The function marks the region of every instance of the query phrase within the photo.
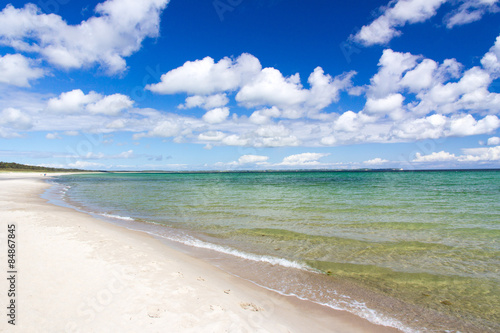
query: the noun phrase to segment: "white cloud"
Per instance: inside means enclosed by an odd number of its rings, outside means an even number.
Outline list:
[[[11,85],[22,87],[30,87],[30,81],[43,77],[45,73],[43,69],[33,67],[33,61],[19,54],[6,54],[4,57],[0,56],[0,83],[5,83]]]
[[[92,91],[86,96],[81,89],[76,89],[71,91],[62,93],[60,95],[58,98],[52,98],[48,101],[47,108],[51,111],[62,113],[72,113],[81,112],[86,105],[94,102],[99,99],[100,95]]]
[[[446,0],[401,0],[389,3],[395,5],[387,8],[381,16],[368,25],[362,27],[360,31],[354,36],[354,40],[359,42],[366,46],[377,44],[386,44],[393,38],[402,34],[396,28],[401,27],[408,23],[416,23],[423,22],[436,14],[437,10]]]
[[[96,169],[103,168],[106,166],[103,164],[93,162],[83,161],[77,161],[73,163],[69,163],[68,166],[69,168],[84,169]]]
[[[96,114],[117,115],[121,112],[132,107],[134,102],[127,96],[120,94],[114,94],[112,95],[106,96],[95,102],[91,104],[87,105],[87,110],[91,113]]]
[[[364,162],[362,163],[369,165],[379,165],[384,164],[389,162],[388,160],[379,158],[375,158]]]
[[[44,14],[33,4],[28,4],[23,8],[17,9],[8,4],[0,13],[0,43],[14,48],[19,51],[26,51],[39,53],[49,62],[59,67],[67,69],[87,67],[97,64],[110,74],[120,73],[126,69],[126,63],[124,58],[129,56],[141,48],[142,41],[148,37],[157,37],[159,33],[160,14],[167,4],[169,0],[146,0],[142,1],[128,0],[109,0],[97,5],[95,9],[96,15],[77,25],[68,25],[60,16],[53,14],[48,15]]]
[[[296,166],[310,166],[319,165],[321,164],[318,160],[329,155],[331,155],[327,153],[301,153],[303,154],[298,154],[289,156],[284,158],[282,162],[277,165]]]
[[[149,136],[170,137],[177,135],[180,131],[181,130],[181,126],[178,122],[173,119],[171,120],[166,120],[162,121],[149,132]]]
[[[385,114],[390,115],[394,118],[399,118],[399,115],[402,111],[402,109],[404,98],[401,94],[391,94],[384,98],[376,99],[368,98],[366,102],[365,109],[367,113],[381,114]]]
[[[491,92],[488,89],[494,79],[489,72],[479,67],[470,68],[461,74],[463,66],[454,59],[446,59],[441,65],[432,60],[406,53],[399,53],[388,49],[383,52],[379,62],[379,72],[372,77],[366,91],[367,101],[364,110],[368,113],[384,115],[388,114],[394,119],[405,118],[413,116],[423,116],[433,112],[444,114],[456,114],[460,112],[467,112],[487,114],[496,114],[500,112],[500,94]],[[404,106],[402,96],[410,102]]]
[[[500,145],[500,137],[492,137],[488,139],[487,144],[488,145]]]
[[[436,162],[449,161],[453,161],[457,160],[457,157],[453,154],[443,151],[439,151],[441,152],[434,152],[428,155],[421,155],[423,154],[417,152],[415,158],[412,162]]]
[[[407,140],[437,139],[442,137],[459,136],[467,136],[472,135],[487,134],[492,132],[500,127],[500,121],[497,116],[490,115],[478,120],[476,120],[471,114],[448,117],[436,114],[423,118],[408,120],[394,126],[390,134],[396,138]]]
[[[187,97],[185,103],[185,104],[178,105],[180,109],[187,109],[196,107],[200,107],[208,110],[219,107],[223,107],[229,103],[229,99],[225,93],[223,94],[218,94],[207,96],[196,95]]]
[[[481,148],[477,148],[463,149],[464,155],[459,157],[459,161],[466,162],[489,161],[500,161],[500,146],[494,146],[496,147]]]
[[[337,138],[336,140],[335,136],[328,136],[321,138],[320,142],[322,145],[329,146],[333,146],[337,142]]]
[[[271,108],[263,109],[255,111],[252,114],[249,118],[250,122],[261,125],[264,124],[271,122],[271,118],[276,118],[280,116],[281,114],[280,110],[276,107],[274,106]]]
[[[216,108],[205,113],[202,118],[205,121],[211,124],[215,124],[223,122],[229,115],[229,108],[225,107],[223,108]]]
[[[439,0],[399,0],[395,1],[390,1],[388,7],[381,7],[383,14],[368,25],[363,26],[359,32],[351,38],[365,46],[380,44],[386,44],[394,38],[399,36],[403,33],[397,29],[408,24],[412,24],[424,22],[436,15],[437,11],[444,3],[448,2],[451,7],[458,6],[445,16],[445,21],[447,28],[451,29],[455,26],[470,23],[481,19],[486,13],[499,11],[498,0],[463,0],[459,1]]]
[[[415,67],[420,57],[407,53],[396,52],[390,49],[385,49],[379,61],[379,70],[370,81],[370,85],[368,89],[368,95],[374,98],[382,98],[401,89],[400,82],[402,77],[405,72]]]
[[[449,123],[449,119],[445,116],[436,114],[424,118],[414,119],[410,119],[396,125],[393,129],[391,135],[404,140],[412,140],[435,139],[445,136],[445,131]]]
[[[430,88],[435,82],[435,74],[438,68],[438,64],[434,61],[430,59],[425,59],[413,69],[405,74],[401,81],[401,85],[409,88],[410,91],[416,93],[420,92],[421,90]]]
[[[352,111],[347,111],[340,116],[334,123],[334,128],[336,131],[353,132],[359,131],[365,124],[370,122],[374,119],[370,117],[361,112],[356,113]]]
[[[76,89],[69,92],[61,93],[59,97],[50,99],[47,104],[47,109],[53,112],[69,114],[76,113],[81,113],[87,111],[93,114],[116,115],[123,111],[132,107],[134,102],[127,96],[120,94],[115,94],[107,96],[103,96],[93,91],[86,95],[80,89]]]
[[[288,107],[305,102],[307,98],[307,92],[303,90],[300,82],[300,78],[298,74],[293,75],[287,78],[283,77],[280,71],[273,68],[265,68],[248,83],[242,87],[236,96],[236,100],[244,105],[251,107],[262,105],[271,105]]]
[[[261,71],[261,65],[258,59],[252,55],[244,53],[234,60],[226,57],[215,63],[213,58],[207,57],[201,60],[189,61],[182,66],[172,70],[167,73],[162,75],[160,83],[147,85],[146,89],[162,94],[186,93],[196,95],[207,95],[222,92],[235,90],[250,78],[254,76]]]
[[[62,139],[58,133],[47,133],[46,138],[50,140],[58,139]]]
[[[323,69],[320,67],[316,67],[313,73],[309,76],[308,81],[311,87],[307,99],[306,104],[316,109],[320,110],[328,106],[333,102],[337,102],[339,99],[339,95],[340,91],[348,89],[352,87],[352,79],[356,72],[352,71],[333,78],[329,75],[325,75]]]
[[[268,160],[269,158],[268,156],[254,155],[243,155],[238,159],[238,163],[239,165],[248,164],[262,164]]]
[[[219,142],[223,140],[226,136],[223,132],[219,131],[210,131],[208,132],[201,133],[198,135],[198,139],[202,141],[212,141]]]
[[[228,103],[227,92],[236,92],[235,100],[241,105],[248,108],[260,106],[277,107],[280,111],[280,117],[294,119],[301,118],[309,112],[316,113],[334,102],[338,101],[340,91],[352,89],[352,77],[357,73],[353,71],[345,73],[333,78],[325,73],[321,67],[317,67],[309,77],[308,82],[311,89],[304,89],[301,83],[299,73],[286,77],[278,70],[274,68],[263,68],[257,58],[249,54],[243,54],[234,60],[227,57],[215,63],[214,59],[207,57],[201,60],[189,61],[182,66],[163,74],[159,83],[147,85],[146,89],[162,94],[186,93],[192,95],[186,98],[186,102],[178,107],[182,109],[196,107],[202,107],[206,109],[223,106]],[[265,121],[265,119],[257,119],[260,113],[256,113],[253,119],[257,121]]]
[[[428,155],[424,155],[417,153],[415,158],[412,162],[432,163],[435,162],[447,162],[454,161],[463,163],[478,162],[487,162],[500,161],[500,146],[494,146],[496,147],[482,148],[472,148],[462,149],[463,153],[462,155],[457,156],[444,151],[434,152]]]
[[[500,120],[497,116],[489,115],[482,119],[478,120],[474,119],[472,115],[468,114],[468,115],[458,118],[452,119],[450,124],[449,135],[452,136],[463,136],[483,134],[491,133],[495,130],[500,127]]]
[[[486,13],[491,12],[499,12],[498,4],[498,0],[466,0],[461,3],[458,9],[454,10],[445,20],[448,28],[454,28],[452,27],[466,24],[480,20]]]
[[[495,43],[490,49],[484,56],[481,60],[482,65],[490,74],[494,78],[500,78],[500,34],[496,39]]]
[[[242,138],[238,135],[234,134],[233,135],[229,135],[223,138],[221,142],[226,145],[231,146],[245,146],[249,144],[249,140],[247,139]]]
[[[122,159],[121,158],[127,159],[135,157],[133,150],[130,150],[128,151],[123,152],[119,154],[114,158]]]
[[[27,130],[33,127],[33,122],[31,118],[25,114],[20,110],[13,108],[6,108],[0,112],[0,126],[12,129],[19,130]]]

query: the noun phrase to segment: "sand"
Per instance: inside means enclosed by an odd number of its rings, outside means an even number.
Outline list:
[[[0,331],[13,332],[313,332],[397,332],[397,330],[372,324],[347,312],[335,310],[293,297],[280,295],[225,272],[198,259],[173,249],[147,234],[111,224],[70,208],[53,205],[39,196],[50,186],[40,173],[0,173],[0,306],[3,312],[0,318]],[[8,227],[15,223],[16,258],[15,297],[7,297],[10,286],[7,262],[7,245]],[[15,299],[15,326],[8,323],[7,309],[10,299]]]

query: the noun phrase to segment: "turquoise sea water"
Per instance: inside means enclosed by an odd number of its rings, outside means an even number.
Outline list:
[[[282,172],[258,173],[143,174],[96,174],[63,176],[56,179],[64,200],[80,209],[113,219],[117,223],[142,229],[194,247],[209,249],[241,260],[227,266],[228,270],[277,291],[353,312],[374,322],[397,327],[405,331],[492,332],[500,331],[500,171],[415,171],[411,172]]]

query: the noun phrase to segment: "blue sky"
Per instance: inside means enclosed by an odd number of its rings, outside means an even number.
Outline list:
[[[12,1],[0,11],[0,160],[37,165],[107,170],[174,170],[403,168],[408,169],[456,168],[500,168],[500,0],[396,0],[392,1],[214,0],[113,0],[103,1],[41,0],[36,2]]]

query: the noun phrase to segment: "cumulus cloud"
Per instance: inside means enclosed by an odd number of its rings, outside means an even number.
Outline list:
[[[352,87],[352,79],[356,72],[352,71],[345,73],[334,78],[329,75],[324,73],[324,70],[320,67],[316,67],[309,77],[308,82],[311,87],[308,94],[306,104],[318,110],[320,110],[339,100],[339,93],[342,91]]]
[[[34,67],[34,61],[19,54],[7,54],[4,56],[0,56],[0,83],[2,83],[22,87],[30,87],[30,81],[43,77],[45,74],[44,70]]]
[[[258,59],[252,55],[244,53],[234,60],[226,57],[215,63],[214,59],[206,56],[203,60],[189,61],[182,66],[172,70],[162,75],[160,83],[147,85],[145,88],[159,94],[167,94],[186,93],[194,95],[208,95],[228,91],[233,91],[247,81],[252,77],[261,71],[261,65]]]
[[[439,151],[441,152],[434,152],[428,155],[421,155],[423,154],[417,152],[415,158],[412,162],[433,162],[452,161],[457,160],[457,157],[453,154],[443,151]]]
[[[250,164],[263,164],[268,161],[269,157],[268,156],[254,155],[243,155],[238,159],[238,163],[239,165]]]
[[[91,113],[96,114],[117,115],[123,111],[132,107],[134,102],[127,96],[120,94],[112,94],[114,95],[105,96],[101,98],[95,102],[87,105],[87,110]]]
[[[447,28],[451,28],[457,26],[466,24],[480,20],[486,13],[493,13],[499,11],[498,0],[465,0],[467,1],[462,1],[461,5],[456,9],[451,12],[445,19]]]
[[[183,123],[182,119],[180,119],[173,117],[168,118],[159,120],[156,124],[151,127],[154,127],[146,133],[138,133],[133,135],[133,139],[139,139],[143,137],[173,137],[178,135],[181,131],[183,127]]]
[[[463,154],[457,156],[448,152],[442,151],[438,152],[434,152],[428,155],[423,155],[417,152],[415,159],[411,162],[423,163],[442,162],[446,162],[453,161],[465,163],[472,162],[487,162],[500,161],[500,146],[494,146],[496,147],[482,148],[472,148],[462,149]]]
[[[417,62],[420,57],[407,53],[396,52],[390,49],[385,49],[378,63],[379,71],[371,79],[367,94],[373,98],[383,98],[392,93],[399,91],[401,88],[401,80],[404,73],[416,66]]]
[[[318,161],[318,160],[329,155],[331,155],[327,153],[301,153],[303,154],[298,154],[289,156],[284,158],[282,162],[277,165],[292,166],[313,166],[322,164]]]
[[[94,162],[84,161],[75,161],[77,162],[70,163],[67,165],[69,168],[84,169],[96,169],[103,168],[106,166],[103,164]]]
[[[88,94],[83,93],[79,88],[68,92],[61,93],[59,97],[53,98],[50,99],[47,104],[47,110],[58,113],[66,114],[81,113],[86,111],[93,114],[116,115],[120,114],[123,111],[129,109],[133,106],[133,101],[127,96],[120,94],[116,94],[104,96],[93,91]]]
[[[338,131],[351,132],[357,132],[366,124],[373,121],[375,119],[361,112],[356,113],[352,111],[347,111],[341,115],[334,123],[334,130]]]
[[[16,130],[27,130],[33,127],[33,122],[31,118],[27,115],[22,112],[22,111],[15,108],[6,108],[0,112],[0,126]]]
[[[500,145],[500,137],[492,137],[488,139],[487,144],[488,145]]]
[[[252,114],[249,118],[250,122],[261,125],[265,124],[270,122],[272,118],[276,118],[280,116],[281,114],[280,110],[276,107],[274,106],[271,108],[267,108],[255,111]]]
[[[227,105],[229,103],[229,99],[225,93],[220,93],[222,94],[218,94],[207,96],[196,95],[187,97],[184,104],[179,105],[179,109],[188,109],[196,107],[200,107],[207,110]]]
[[[369,160],[362,163],[369,165],[379,165],[384,164],[389,162],[388,160],[380,158],[376,158]]]
[[[167,94],[186,93],[193,96],[187,97],[185,104],[180,105],[179,108],[201,107],[207,109],[224,106],[228,103],[227,94],[235,92],[235,100],[241,105],[247,108],[266,107],[279,109],[281,117],[292,119],[301,118],[310,112],[314,114],[333,103],[338,101],[340,91],[352,89],[352,78],[356,73],[352,71],[333,77],[325,73],[321,67],[317,67],[307,79],[311,89],[305,89],[301,82],[299,73],[286,77],[277,69],[269,67],[263,68],[257,58],[249,54],[242,54],[237,59],[224,58],[217,62],[209,57],[199,60],[186,62],[185,64],[162,75],[159,83],[147,85],[146,89],[161,94]],[[258,120],[259,112],[252,118],[257,121],[264,121],[264,118]]]
[[[215,124],[223,122],[229,115],[229,108],[225,107],[223,108],[219,108],[213,109],[207,112],[203,115],[202,119],[211,124]]]
[[[463,117],[452,119],[450,124],[449,133],[450,136],[465,136],[483,134],[491,133],[495,130],[500,127],[500,120],[497,116],[489,115],[482,119],[478,120],[474,119],[472,115],[469,114]]]
[[[494,146],[496,147],[482,148],[475,148],[463,149],[464,155],[459,157],[459,161],[467,162],[490,161],[500,161],[500,146]]]
[[[365,109],[366,113],[385,114],[391,115],[394,118],[399,118],[402,111],[402,109],[404,98],[401,94],[392,94],[387,96],[383,98],[378,99],[368,98],[366,102]]]
[[[47,135],[45,137],[50,140],[58,139],[62,139],[58,133],[47,133]]]
[[[371,23],[362,27],[360,31],[350,38],[365,46],[369,46],[377,44],[386,44],[396,37],[400,36],[403,33],[398,29],[408,24],[422,23],[435,16],[438,10],[447,1],[452,9],[445,17],[444,21],[449,29],[459,25],[470,23],[481,19],[486,13],[499,11],[498,4],[498,0],[464,0],[460,1],[438,0],[398,0],[396,1],[391,1],[387,7],[381,7],[382,14]]]
[[[39,54],[50,63],[61,68],[68,69],[88,67],[97,64],[109,74],[114,74],[122,72],[126,69],[126,62],[124,58],[129,56],[141,48],[142,41],[148,37],[157,37],[159,33],[160,14],[167,4],[169,0],[147,0],[143,1],[127,0],[108,0],[95,7],[96,15],[77,25],[68,25],[60,16],[53,14],[43,14],[34,4],[28,4],[18,10],[11,5],[7,5],[0,13],[0,43],[22,52],[34,52]]]
[[[440,64],[432,60],[406,53],[396,52],[390,49],[385,49],[380,59],[378,72],[371,78],[370,83],[366,90],[367,99],[364,110],[368,114],[388,115],[395,119],[403,118],[412,115],[424,116],[432,112],[443,114],[453,114],[470,111],[474,113],[493,114],[500,112],[500,94],[491,92],[488,89],[494,78],[488,71],[480,67],[473,67],[462,73],[463,66],[454,59],[446,59]],[[403,104],[409,95],[411,103]],[[491,60],[488,66],[493,67]]]
[[[500,78],[500,34],[496,39],[495,44],[490,48],[489,52],[485,54],[481,61],[482,66],[488,71],[493,78]]]
[[[244,105],[251,107],[262,105],[272,105],[288,107],[305,102],[307,98],[307,92],[303,90],[300,82],[300,78],[298,74],[293,75],[287,78],[282,75],[281,72],[273,68],[265,68],[247,84],[243,86],[236,96],[236,100]]]
[[[226,136],[223,132],[219,131],[209,131],[207,132],[201,133],[198,135],[198,139],[201,141],[212,141],[219,142],[223,140]]]
[[[386,8],[381,16],[368,25],[362,27],[360,31],[353,37],[356,41],[366,46],[377,44],[386,44],[393,38],[402,34],[397,28],[401,27],[410,22],[410,24],[423,22],[436,14],[437,10],[447,0],[400,0],[392,3],[395,5]]]

